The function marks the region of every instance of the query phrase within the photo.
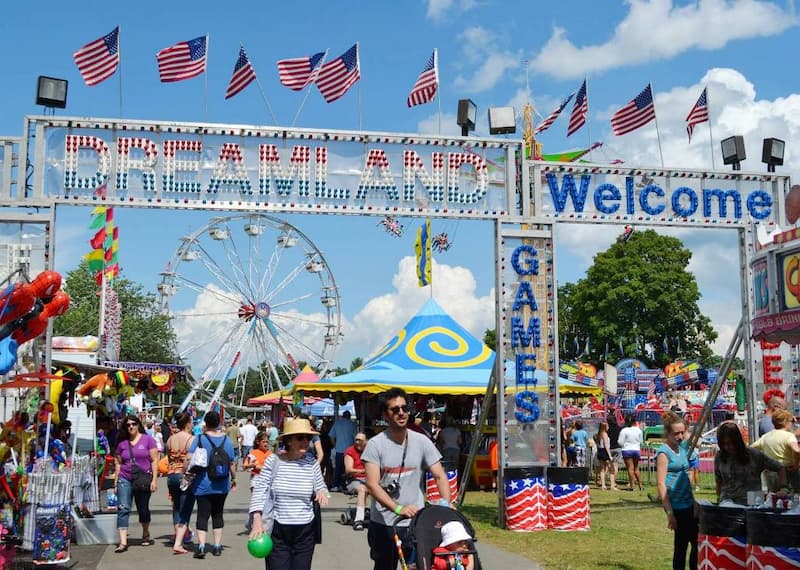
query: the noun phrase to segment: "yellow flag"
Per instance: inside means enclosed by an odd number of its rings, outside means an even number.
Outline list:
[[[417,231],[415,244],[416,260],[416,268],[419,286],[424,287],[431,284],[432,280],[432,273],[431,268],[432,264],[431,253],[431,237],[430,220],[428,219]]]

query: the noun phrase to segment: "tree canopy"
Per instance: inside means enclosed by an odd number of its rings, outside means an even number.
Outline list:
[[[558,288],[560,352],[561,359],[573,360],[577,358],[598,363],[604,360],[608,349],[608,360],[613,362],[624,357],[637,357],[652,365],[660,366],[680,358],[696,358],[704,361],[713,356],[709,345],[717,338],[708,318],[700,312],[698,305],[700,294],[694,275],[687,270],[692,254],[679,239],[661,235],[652,230],[634,232],[628,240],[615,242],[607,250],[596,255],[586,277],[575,283],[568,283]]]
[[[143,286],[121,276],[115,280],[115,290],[122,308],[120,360],[160,363],[171,363],[177,361],[174,353],[175,337],[169,323],[169,317],[160,313],[157,299],[154,294],[145,292]],[[54,320],[54,336],[74,336],[97,335],[99,323],[100,301],[99,291],[93,272],[89,270],[87,263],[83,261],[78,268],[66,274],[64,287],[71,299],[70,308],[65,314]]]

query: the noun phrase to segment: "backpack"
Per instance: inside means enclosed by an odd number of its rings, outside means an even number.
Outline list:
[[[223,445],[216,446],[212,440],[208,435],[204,434],[211,445],[211,451],[208,458],[208,462],[206,471],[208,476],[212,481],[219,480],[223,480],[228,478],[230,474],[230,465],[231,459],[225,450]]]

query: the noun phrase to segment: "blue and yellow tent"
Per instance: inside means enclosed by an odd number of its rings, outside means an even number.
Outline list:
[[[295,382],[295,390],[302,390],[304,394],[346,393],[350,392],[378,394],[394,387],[400,387],[410,394],[443,395],[484,395],[494,365],[495,353],[480,340],[476,338],[449,316],[435,300],[430,299],[422,308],[392,339],[372,356],[359,368],[347,374],[313,383]]]

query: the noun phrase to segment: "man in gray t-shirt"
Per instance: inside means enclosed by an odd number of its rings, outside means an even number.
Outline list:
[[[366,473],[366,484],[372,499],[368,537],[371,558],[374,563],[374,570],[395,570],[399,558],[393,537],[393,526],[396,522],[401,540],[407,535],[411,519],[424,505],[424,499],[421,489],[421,480],[426,470],[430,471],[436,482],[440,494],[449,505],[450,491],[447,476],[441,464],[441,455],[429,438],[406,428],[410,417],[405,391],[394,387],[386,393],[382,411],[388,424],[386,430],[369,440],[361,457]],[[404,548],[404,557],[409,558],[412,550]]]

